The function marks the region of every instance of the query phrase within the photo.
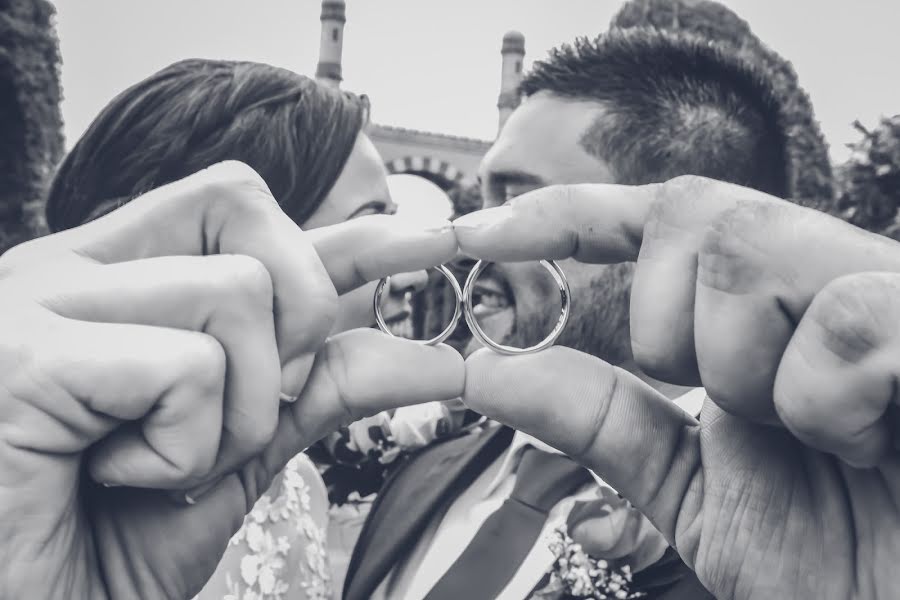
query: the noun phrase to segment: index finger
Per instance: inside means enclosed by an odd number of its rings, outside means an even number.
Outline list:
[[[442,219],[427,227],[395,216],[381,215],[371,215],[312,230],[307,234],[326,269],[338,293],[343,294],[367,283],[392,275],[429,268],[451,260],[457,254],[457,243],[453,229],[448,221]]]
[[[598,184],[547,186],[522,195],[502,206],[469,213],[453,222],[460,250],[470,256],[488,261],[509,262],[545,259],[558,260],[570,258],[589,263],[613,263],[637,260],[645,225],[649,216],[660,185],[631,186]]]

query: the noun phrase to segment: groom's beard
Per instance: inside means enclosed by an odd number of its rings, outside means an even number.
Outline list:
[[[613,365],[619,365],[631,359],[629,316],[630,290],[633,276],[634,266],[631,262],[607,266],[588,286],[572,289],[572,310],[568,323],[555,344],[572,348],[595,356]],[[516,347],[525,347],[539,343],[554,327],[559,317],[559,313],[547,311],[517,316],[514,328],[503,343]]]

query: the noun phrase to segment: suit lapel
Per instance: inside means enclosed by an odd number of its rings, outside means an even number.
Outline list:
[[[427,525],[431,516],[436,509],[468,487],[475,478],[508,447],[514,431],[506,427],[499,427],[449,440],[429,447],[412,457],[394,473],[379,493],[365,523],[351,557],[344,588],[344,600],[363,600],[369,598],[384,578],[412,547],[415,540]]]

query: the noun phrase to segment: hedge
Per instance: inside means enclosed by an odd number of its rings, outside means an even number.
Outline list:
[[[55,8],[47,0],[0,0],[0,253],[15,244],[46,232],[43,210],[43,200],[47,182],[62,154],[64,146],[62,130],[59,45],[55,30]]]

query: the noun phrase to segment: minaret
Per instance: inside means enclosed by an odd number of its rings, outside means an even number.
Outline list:
[[[504,34],[501,52],[502,58],[501,87],[498,101],[499,117],[499,132],[510,115],[520,103],[520,97],[517,90],[522,77],[523,62],[525,54],[525,42],[524,35],[515,31]]]
[[[342,72],[341,65],[342,57],[343,29],[346,21],[344,0],[323,0],[320,20],[322,24],[321,33],[319,61],[316,72],[316,78],[319,82],[338,87],[342,79]]]

